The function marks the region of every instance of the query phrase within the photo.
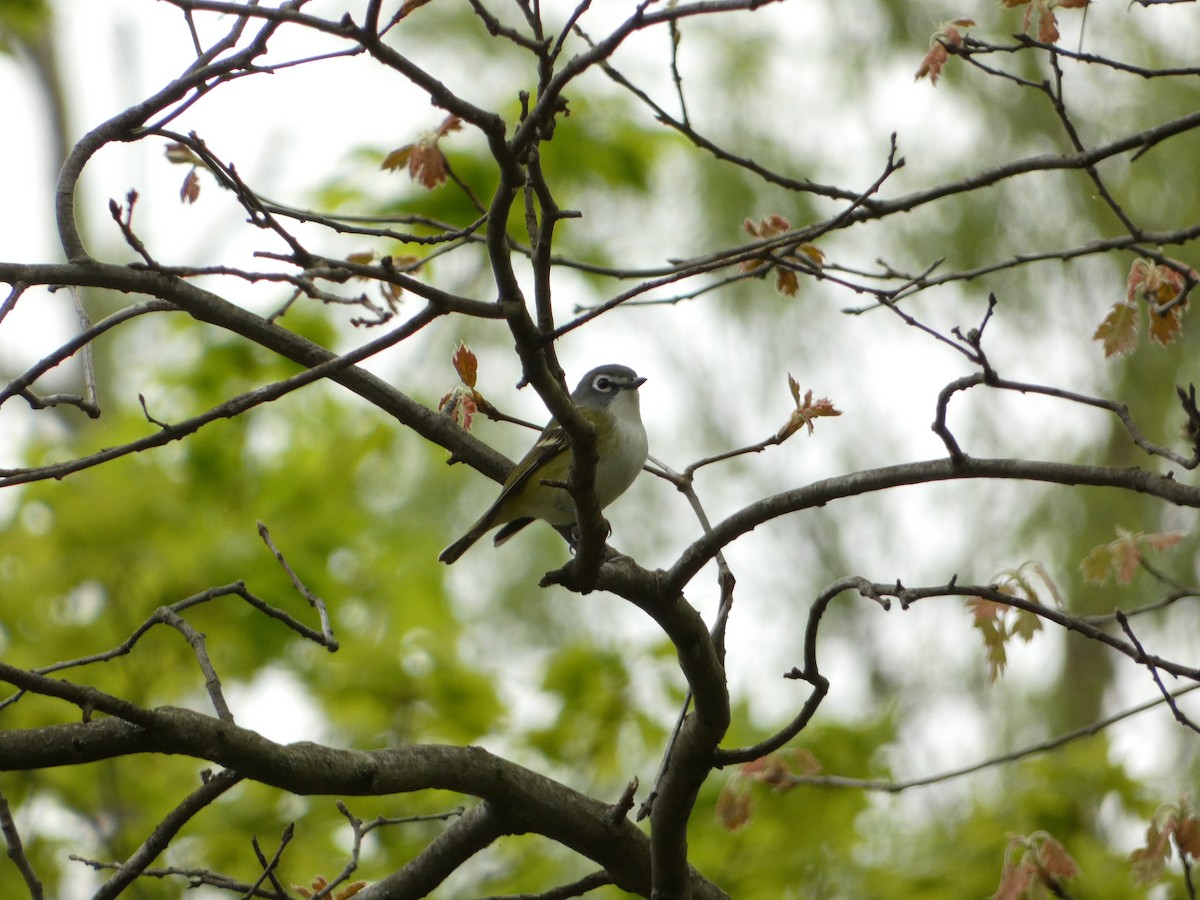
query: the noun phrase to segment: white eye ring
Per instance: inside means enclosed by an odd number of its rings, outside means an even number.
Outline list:
[[[614,381],[608,375],[600,375],[595,378],[593,382],[593,388],[598,391],[604,393],[611,392],[616,386]]]

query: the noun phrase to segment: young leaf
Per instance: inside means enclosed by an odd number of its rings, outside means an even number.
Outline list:
[[[417,142],[404,145],[388,153],[381,164],[381,168],[388,171],[393,171],[406,167],[411,177],[427,189],[431,190],[441,184],[448,178],[449,164],[439,145],[440,140],[447,135],[461,129],[461,120],[456,116],[450,115],[433,131],[423,134]]]
[[[1052,10],[1047,9],[1039,16],[1038,29],[1038,40],[1043,43],[1053,44],[1057,42],[1060,36],[1057,19]]]
[[[716,814],[723,827],[730,831],[738,830],[749,821],[752,811],[752,799],[746,786],[732,777],[721,790],[716,803]]]
[[[1060,842],[1047,833],[1040,831],[1041,839],[1037,849],[1037,858],[1042,875],[1057,881],[1067,880],[1076,877],[1079,872],[1078,865]]]
[[[791,230],[791,225],[788,219],[779,214],[771,214],[757,224],[746,218],[743,223],[743,227],[751,236],[761,238],[769,238]]]
[[[1031,641],[1035,634],[1043,629],[1041,618],[1034,613],[1027,610],[1016,610],[1012,627],[1011,633],[1019,637],[1026,642]]]
[[[181,202],[189,204],[195,203],[200,194],[200,183],[197,170],[194,166],[188,173],[181,186],[180,193]]]
[[[1111,574],[1121,584],[1128,584],[1142,563],[1145,551],[1149,549],[1163,551],[1173,548],[1184,538],[1184,532],[1169,532],[1148,534],[1128,531],[1117,525],[1116,530],[1117,538],[1110,543],[1093,548],[1080,563],[1080,569],[1086,581],[1096,584],[1104,583]]]
[[[789,297],[796,295],[798,288],[798,280],[796,272],[790,269],[778,268],[776,278],[777,282],[776,286],[779,293]]]
[[[464,385],[471,388],[475,388],[478,372],[478,359],[471,349],[464,342],[460,342],[452,355],[452,364]]]
[[[1120,300],[1115,304],[1093,334],[1092,339],[1102,342],[1106,357],[1128,354],[1136,348],[1138,327],[1137,308],[1134,304]]]
[[[165,150],[165,155],[168,161],[174,164],[188,165],[193,167],[203,165],[203,161],[200,158],[192,149],[181,143],[175,142],[171,142],[166,145]]]
[[[929,48],[915,75],[915,81],[928,76],[932,85],[936,85],[949,56],[948,47],[962,46],[966,37],[959,28],[968,28],[976,24],[973,20],[965,18],[956,18],[942,24],[930,39]]]
[[[439,399],[438,412],[450,418],[466,431],[470,431],[473,425],[474,418],[479,408],[474,391],[461,385],[457,385]]]
[[[1078,866],[1062,844],[1047,832],[1039,831],[1029,836],[1011,835],[1006,850],[1000,885],[992,900],[1041,900],[1049,896],[1065,896],[1061,883],[1078,875]]]
[[[1149,884],[1161,878],[1171,853],[1170,841],[1171,831],[1159,828],[1157,813],[1147,829],[1143,846],[1134,850],[1129,857],[1131,863],[1134,880],[1141,884]]]
[[[1009,636],[1004,619],[1008,609],[1005,605],[980,597],[974,597],[966,600],[966,607],[973,616],[973,626],[979,631],[984,643],[985,651],[985,658],[988,668],[989,681],[994,682],[1003,674],[1007,664],[1006,642]]]
[[[1107,545],[1099,545],[1091,550],[1080,563],[1080,571],[1086,583],[1093,584],[1103,584],[1107,579],[1111,570],[1112,562],[1110,553]]]
[[[784,441],[802,427],[807,427],[809,434],[813,433],[813,419],[820,417],[835,417],[843,414],[833,406],[833,401],[826,398],[814,399],[811,388],[801,396],[798,382],[788,373],[788,383],[795,407],[788,419],[776,434],[776,440]]]
[[[1151,309],[1149,313],[1149,326],[1148,331],[1150,339],[1161,346],[1167,346],[1174,342],[1182,330],[1182,315],[1186,308],[1186,302],[1177,306],[1172,307],[1165,312],[1161,312]]]
[[[380,166],[380,168],[386,171],[394,171],[406,167],[408,163],[409,157],[412,152],[415,145],[409,144],[390,151],[385,157]]]

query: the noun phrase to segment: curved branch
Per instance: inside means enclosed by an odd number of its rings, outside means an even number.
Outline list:
[[[237,41],[247,21],[246,15],[250,8],[243,7],[235,12],[239,17],[225,38],[215,44],[192,63],[183,75],[141,102],[130,107],[88,132],[70,151],[60,171],[55,193],[55,210],[59,237],[67,259],[74,262],[90,259],[75,219],[75,191],[84,168],[93,155],[108,143],[127,140],[154,114],[183,99],[191,91],[201,89],[211,80],[249,66],[255,58],[265,52],[267,41],[282,22],[268,20],[246,48],[215,63],[214,59]]]
[[[650,839],[627,819],[613,820],[611,807],[540,774],[478,748],[427,744],[367,751],[335,749],[308,742],[280,745],[246,729],[189,710],[173,708],[142,709],[97,691],[35,675],[0,662],[0,679],[29,690],[92,706],[121,716],[91,722],[0,732],[0,770],[17,771],[83,763],[142,753],[180,754],[232,768],[249,779],[300,795],[378,796],[431,789],[448,790],[483,798],[506,816],[513,833],[537,833],[558,842],[603,866],[620,888],[648,897],[651,889]],[[685,881],[695,900],[719,900],[727,896],[689,866]]]
[[[13,818],[7,798],[0,791],[0,832],[4,835],[8,856],[20,873],[32,900],[44,900],[44,887],[25,852],[22,840]]]
[[[508,459],[462,429],[456,423],[406,396],[378,377],[353,365],[405,337],[407,328],[417,329],[441,313],[430,307],[396,330],[341,357],[328,349],[183,280],[155,272],[88,260],[73,263],[30,265],[0,262],[0,281],[8,283],[93,286],[156,297],[171,302],[197,320],[226,329],[307,368],[326,366],[320,377],[328,377],[389,414],[421,436],[445,448],[487,476],[501,482],[513,465]],[[240,402],[248,402],[253,398],[245,394]],[[156,434],[148,439],[163,442]]]
[[[817,662],[817,639],[820,622],[830,603],[838,596],[848,590],[856,590],[863,596],[873,599],[887,609],[889,605],[866,579],[854,575],[834,582],[817,597],[808,615],[804,644],[804,670],[793,670],[785,676],[805,681],[812,686],[813,690],[794,719],[773,735],[749,747],[727,750],[717,749],[713,764],[718,767],[753,761],[783,747],[805,728],[829,690],[829,680],[820,674]]]
[[[687,547],[674,565],[663,576],[663,591],[680,591],[720,549],[758,526],[787,514],[824,505],[833,501],[901,486],[964,479],[1000,479],[1071,485],[1104,486],[1151,495],[1178,506],[1200,508],[1200,488],[1178,482],[1169,476],[1138,469],[1007,458],[978,458],[963,456],[956,459],[938,459],[887,466],[830,478],[765,498],[742,509],[713,526],[712,530]]]
[[[651,815],[651,834],[655,898],[679,897],[687,878],[687,824],[701,786],[712,769],[714,753],[729,727],[731,712],[724,667],[714,641],[702,617],[680,592],[671,593],[659,572],[650,573],[625,556],[604,564],[598,574],[598,587],[626,598],[650,615],[671,640],[694,700],[694,710],[683,722],[666,765],[657,782]]]
[[[910,211],[946,196],[959,195],[991,186],[1015,176],[1040,171],[1085,170],[1105,160],[1131,151],[1140,154],[1169,138],[1200,127],[1200,111],[1172,119],[1141,131],[1129,134],[1087,150],[1073,153],[1028,156],[988,168],[954,181],[947,181],[932,187],[889,200],[875,200],[867,207],[861,207],[849,218],[856,222],[881,218],[899,212]]]
[[[394,873],[373,883],[355,895],[362,900],[385,900],[385,898],[424,897],[441,884],[470,858],[506,834],[515,833],[517,829],[506,816],[490,803],[484,801],[466,812],[443,831],[412,860]]]
[[[243,776],[234,771],[228,769],[206,779],[203,784],[190,794],[162,820],[153,832],[116,872],[92,896],[92,900],[114,900],[165,850],[178,833],[189,821],[223,794],[242,780]]]
[[[178,307],[168,301],[158,300],[149,300],[121,309],[82,331],[0,390],[0,406],[12,397],[20,395],[29,401],[28,390],[40,377],[72,356],[80,349],[105,332],[128,320],[151,312],[178,311]]]
[[[898,781],[853,778],[834,775],[798,775],[789,779],[789,784],[798,784],[877,791],[894,794],[915,788],[938,784],[1056,749],[1080,739],[1098,734],[1114,724],[1169,702],[1162,697],[1154,699],[1129,708],[1067,733],[965,766],[929,775]],[[1194,684],[1172,692],[1171,697],[1176,698],[1200,689],[1200,684]]]

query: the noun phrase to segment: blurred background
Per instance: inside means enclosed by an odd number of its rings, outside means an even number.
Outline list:
[[[442,741],[478,743],[598,796],[615,798],[635,774],[647,789],[686,689],[669,645],[640,612],[613,597],[537,589],[539,575],[565,559],[562,541],[540,525],[498,550],[482,544],[448,570],[435,557],[492,499],[496,486],[335,385],[321,383],[177,443],[70,476],[0,491],[0,656],[28,668],[116,647],[157,607],[235,579],[303,619],[307,610],[254,531],[261,519],[306,584],[328,601],[342,650],[330,657],[230,597],[193,610],[240,722],[273,738],[360,747]],[[557,347],[571,383],[594,364],[622,361],[649,378],[641,397],[653,455],[673,467],[769,437],[790,413],[787,374],[844,412],[782,446],[701,470],[696,488],[713,522],[766,495],[857,470],[945,455],[930,427],[939,389],[972,370],[963,357],[836,281],[805,278],[789,298],[767,276],[679,300],[679,289],[655,291],[568,334]],[[752,787],[753,817],[732,832],[713,813],[730,773],[712,777],[692,826],[693,864],[737,898],[984,897],[995,891],[1009,834],[1049,830],[1079,862],[1081,897],[1182,896],[1178,875],[1153,888],[1134,887],[1127,862],[1155,808],[1191,789],[1198,773],[1195,740],[1160,707],[1050,753],[899,794],[807,785],[778,793]],[[981,40],[1007,42],[1023,12],[980,0],[960,4],[865,1],[773,5],[750,14],[696,17],[681,24],[677,58],[692,127],[718,145],[789,177],[862,192],[883,172],[893,132],[905,164],[878,193],[897,198],[1021,157],[1071,149],[1045,97],[952,59],[938,86],[912,78],[942,20],[969,15]],[[794,716],[807,691],[780,675],[798,664],[808,606],[825,584],[848,574],[907,585],[991,582],[1031,560],[1042,565],[1072,614],[1098,614],[1159,600],[1168,589],[1143,573],[1130,584],[1084,585],[1077,563],[1115,530],[1189,532],[1182,546],[1155,563],[1188,585],[1196,580],[1192,514],[1100,490],[957,482],[852,499],[759,527],[727,550],[738,583],[726,659],[736,707],[728,747],[756,741]],[[1052,629],[1010,648],[1007,671],[992,683],[981,639],[960,599],[928,600],[902,612],[846,595],[826,617],[820,659],[831,694],[798,742],[828,774],[905,781],[994,757],[1073,730],[1158,695],[1146,671]],[[570,112],[542,153],[559,205],[583,213],[559,226],[559,253],[599,266],[638,271],[745,242],[744,222],[780,213],[795,226],[832,216],[846,204],[773,186],[695,148],[599,70],[568,90]],[[440,125],[444,114],[402,78],[361,57],[333,57],[219,85],[170,125],[197,135],[264,197],[293,206],[362,217],[419,214],[462,226],[476,215],[453,183],[431,191],[378,166],[389,151]],[[65,152],[82,134],[176,78],[195,56],[182,16],[166,3],[0,0],[3,216],[0,259],[46,263],[61,258],[53,217],[54,177]],[[1106,360],[1091,332],[1124,292],[1130,253],[1022,265],[918,293],[904,309],[939,332],[976,327],[996,294],[984,346],[1000,375],[1126,402],[1151,441],[1177,441],[1174,386],[1195,380],[1195,328],[1169,349],[1144,346],[1124,360]],[[95,342],[102,418],[7,404],[0,412],[0,468],[34,465],[85,454],[150,433],[138,396],[156,418],[174,422],[296,370],[263,350],[180,316],[145,316]],[[818,244],[833,274],[970,270],[1123,232],[1084,174],[1047,171],[826,235]],[[65,855],[123,859],[195,782],[195,761],[155,759],[0,778],[52,896],[87,896],[98,876]],[[105,147],[87,167],[77,205],[89,250],[102,260],[134,261],[107,209],[137,190],[133,227],[162,264],[272,270],[256,251],[285,252],[203,171],[196,203],[179,201],[184,175],[153,138]],[[298,833],[282,865],[287,885],[341,869],[350,837],[330,798],[299,798],[244,784],[186,830],[162,864],[254,874],[247,834],[269,843],[292,820]],[[1045,398],[977,391],[954,400],[949,423],[967,454],[1152,466],[1111,416]],[[466,4],[432,3],[410,16],[390,41],[466,98],[514,121],[537,73],[513,45],[491,38]],[[366,365],[430,407],[456,382],[450,353],[463,340],[480,356],[479,389],[505,412],[543,422],[503,324],[446,317]],[[1149,80],[1078,63],[1065,68],[1067,104],[1086,144],[1099,144],[1197,108],[1196,79]],[[1148,9],[1101,3],[1059,13],[1063,46],[1144,66],[1188,65],[1198,30],[1190,4]],[[1132,218],[1148,229],[1182,228],[1200,217],[1192,184],[1198,137],[1188,134],[1099,168]],[[649,567],[667,566],[702,532],[681,494],[647,473],[609,512],[615,545]],[[141,704],[206,705],[195,661],[177,634],[154,630],[130,656],[78,676]],[[530,891],[590,867],[529,837],[489,849],[435,897]],[[30,289],[0,326],[0,376],[9,381],[70,337],[78,325],[67,293]],[[626,41],[612,66],[676,116],[669,32],[653,28]],[[300,301],[279,322],[339,351],[376,337],[344,309]],[[1139,623],[1148,650],[1185,662],[1195,658],[1197,616],[1191,598]],[[482,251],[435,258],[421,277],[483,301],[495,297]],[[483,136],[468,127],[440,142],[457,176],[486,198],[496,179]],[[389,871],[439,830],[431,823],[375,832],[359,870],[368,879]],[[562,268],[553,289],[561,321],[635,283]],[[264,316],[285,305],[287,289],[215,275],[196,282]],[[415,250],[311,225],[296,228],[308,247],[330,257]],[[420,795],[351,802],[359,817],[451,810],[459,797]],[[282,27],[266,60],[278,64],[341,50],[332,39]],[[57,705],[30,697],[4,713],[6,728],[64,720]],[[513,425],[480,422],[477,435],[515,459],[533,436]],[[1044,56],[1027,53],[985,61],[1034,82],[1051,75]],[[603,3],[580,20],[593,39],[605,35],[635,4]],[[711,622],[718,596],[715,571],[704,571],[687,594]],[[67,363],[38,383],[39,391],[79,390],[80,370]],[[97,292],[84,298],[94,320],[134,299]],[[136,897],[180,897],[181,880],[145,881]],[[337,19],[347,4],[314,0],[305,12]],[[230,20],[197,16],[202,37],[215,38]],[[0,895],[21,891],[15,870],[0,866]],[[572,5],[549,3],[546,18],[563,22]],[[1190,248],[1164,250],[1194,266]]]

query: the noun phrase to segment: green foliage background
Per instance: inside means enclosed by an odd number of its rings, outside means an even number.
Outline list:
[[[562,558],[561,544],[549,533],[523,535],[521,549],[446,572],[433,560],[493,489],[368,406],[321,384],[165,448],[15,491],[0,529],[0,650],[6,662],[32,668],[117,647],[158,607],[234,580],[307,622],[313,616],[254,532],[261,520],[306,584],[329,602],[342,650],[330,656],[229,596],[189,611],[231,695],[248,700],[266,672],[291,685],[272,712],[293,738],[361,748],[434,741],[483,744],[598,796],[615,798],[634,774],[649,785],[684,689],[668,645],[612,597],[578,597],[535,589],[539,574]],[[740,900],[986,897],[995,890],[1009,834],[1049,830],[1081,864],[1078,897],[1132,897],[1126,857],[1151,811],[1196,779],[1196,752],[1181,743],[1171,772],[1133,773],[1102,735],[968,781],[891,796],[822,786],[776,791],[752,784],[753,818],[737,832],[723,829],[714,811],[729,772],[707,784],[691,829],[692,863]],[[782,170],[823,181],[842,178],[840,134],[887,70],[913,71],[941,9],[932,3],[877,2],[804,10],[839,77],[777,93],[778,65],[795,51],[756,17],[689,24],[681,46],[697,95],[693,109],[702,132]],[[621,237],[640,210],[668,207],[696,249],[738,240],[742,220],[778,211],[798,223],[829,212],[823,203],[766,187],[693,150],[609,84],[593,78],[577,92],[544,161],[565,206],[587,211],[581,225],[562,229],[562,249],[598,265],[623,265],[634,252]],[[860,607],[830,617],[832,647],[855,646],[863,687],[850,702],[830,702],[799,741],[829,773],[882,779],[926,772],[920,741],[954,741],[954,733],[915,731],[901,714],[959,694],[979,709],[993,753],[1094,720],[1122,676],[1093,648],[1069,641],[1060,659],[1049,637],[1036,649],[1059,668],[1010,689],[1002,708],[981,678],[982,650],[963,668],[904,671],[886,658],[891,623]],[[179,419],[295,369],[237,340],[175,321],[139,324],[98,346],[102,383],[117,385],[98,423],[80,423],[68,409],[22,451],[27,465],[79,455],[147,434],[138,392],[154,415]],[[155,757],[0,778],[0,787],[21,816],[31,858],[53,897],[80,876],[66,855],[123,859],[200,778],[195,761]],[[821,374],[845,367],[846,356],[822,360],[821,346],[836,338],[889,342],[895,322],[837,315],[846,297],[817,286],[788,301],[763,282],[728,289],[702,307],[709,327],[730,336],[729,356],[707,356],[694,345],[657,348],[680,385],[739,367],[738,377],[783,372],[799,357]],[[830,255],[875,252],[912,267],[942,255],[957,269],[1117,227],[1098,205],[1069,201],[1039,218],[1019,191],[911,216],[900,234],[889,223],[831,239]],[[280,869],[286,885],[337,872],[346,858],[348,829],[329,797],[298,798],[243,784],[190,824],[163,863],[253,877],[252,835],[270,852],[289,821],[297,827]],[[1119,296],[1124,261],[1095,260],[1054,272],[1032,267],[918,302],[920,311],[949,324],[974,323],[988,289],[1002,295],[1006,333],[1034,357],[1057,341],[1082,346],[1109,301],[1090,296],[1096,284]],[[1166,526],[1152,507],[1080,490],[1003,500],[1008,536],[996,554],[1047,553],[1074,610],[1110,608],[1114,597],[1079,584],[1072,562],[1111,536],[1112,523],[1148,530]],[[956,110],[998,160],[1063,146],[1045,105],[958,65],[939,86],[935,106]],[[787,616],[798,633],[803,598],[855,567],[855,530],[831,510],[822,527],[772,528],[768,553],[802,553],[795,571],[746,579],[788,603],[744,602],[736,616]],[[158,626],[125,657],[65,674],[140,703],[206,707],[198,666],[181,636]],[[391,148],[346,146],[343,165],[310,190],[322,206],[412,213],[465,225],[476,213],[451,187],[424,196],[393,176],[362,189],[363,175]],[[494,846],[435,896],[455,897],[537,890],[587,871],[580,861],[528,837]],[[480,59],[507,117],[532,77],[462,9],[435,3],[411,20],[420,40]],[[665,409],[651,430],[667,451],[693,458],[756,438],[756,409],[705,401]],[[1148,421],[1171,422],[1169,384],[1191,378],[1192,334],[1178,348],[1108,365],[1094,378]],[[440,328],[414,357],[381,362],[393,379],[431,406],[451,380],[447,351],[458,333]],[[730,747],[750,742],[772,727],[781,697],[774,668],[740,685]],[[441,827],[428,822],[379,830],[367,846],[360,875],[377,878],[417,852]],[[360,818],[448,812],[462,798],[436,793],[348,802]],[[1138,214],[1195,201],[1133,167],[1121,187]],[[730,469],[741,502],[808,476],[755,460]],[[484,197],[496,178],[481,141],[446,142],[454,171]],[[337,310],[295,309],[282,322],[332,347],[351,338]],[[72,711],[36,697],[2,712],[6,729],[66,721]],[[667,491],[639,484],[625,521],[671,522]],[[473,326],[467,336],[487,363],[509,347],[501,326]],[[1120,47],[1156,56],[1162,43],[1132,11]],[[1196,87],[1175,85],[1149,102],[1156,118],[1194,106]],[[1194,140],[1162,148],[1154,171],[1189,172]],[[0,6],[10,42],[43,7]],[[664,553],[683,538],[617,531],[626,542]],[[135,897],[182,897],[182,881],[143,880]],[[982,440],[1012,437],[985,409],[967,428]],[[951,178],[990,162],[966,153],[934,173]],[[612,286],[580,275],[573,293],[596,303]],[[519,453],[525,434],[489,425],[482,434]],[[1016,24],[991,6],[975,14],[998,36]],[[862,448],[828,437],[844,467],[863,464]],[[958,609],[943,618],[960,643],[977,642]],[[0,863],[0,896],[21,892],[13,867]],[[1194,613],[1171,611],[1163,630],[1195,628]],[[1123,108],[1106,123],[1116,132],[1135,123],[1139,110]],[[512,397],[497,375],[484,390],[502,405]],[[1037,445],[1032,455],[1069,454],[1070,448]],[[90,296],[97,312],[126,299]],[[673,247],[640,248],[652,263]],[[1028,365],[1008,344],[1004,362]]]

